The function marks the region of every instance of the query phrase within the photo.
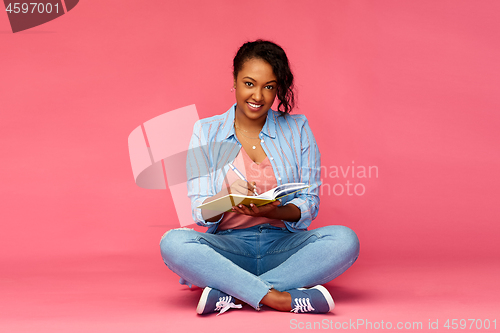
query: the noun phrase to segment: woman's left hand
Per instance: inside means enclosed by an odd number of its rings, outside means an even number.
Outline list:
[[[254,204],[250,204],[250,207],[243,205],[232,206],[232,212],[257,217],[261,217],[274,218],[273,215],[278,208],[280,202],[279,200],[258,207]]]

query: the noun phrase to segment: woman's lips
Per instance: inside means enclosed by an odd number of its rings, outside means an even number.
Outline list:
[[[254,111],[258,111],[262,108],[263,104],[258,104],[247,102],[247,104],[250,110]]]

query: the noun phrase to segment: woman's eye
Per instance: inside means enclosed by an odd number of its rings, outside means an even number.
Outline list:
[[[274,86],[270,85],[266,86],[266,90],[267,89],[271,90],[274,89]]]
[[[245,85],[249,87],[253,86],[253,83],[249,82],[245,82]]]

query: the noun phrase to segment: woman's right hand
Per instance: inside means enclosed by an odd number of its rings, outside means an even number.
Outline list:
[[[250,196],[255,194],[254,192],[256,187],[256,183],[254,182],[250,183],[246,181],[239,179],[234,182],[231,185],[228,189],[229,194],[236,194]]]
[[[211,197],[206,199],[203,203],[207,203],[211,201],[215,200],[228,194],[236,194],[249,196],[254,195],[254,191],[256,184],[255,182],[250,183],[240,179],[238,179],[229,186],[231,187],[224,188],[218,193]],[[217,211],[213,211],[202,209],[202,216],[205,221],[209,222],[213,222],[217,221],[221,218],[223,213]]]

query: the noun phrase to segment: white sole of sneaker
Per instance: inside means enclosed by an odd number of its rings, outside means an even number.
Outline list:
[[[329,306],[329,312],[330,312],[334,309],[335,305],[334,301],[331,295],[327,289],[325,287],[321,285],[318,285],[309,289],[316,289],[320,291],[323,295],[327,301]]]
[[[208,287],[205,287],[198,303],[196,311],[198,314],[202,314],[206,304],[208,296],[212,288]]]

